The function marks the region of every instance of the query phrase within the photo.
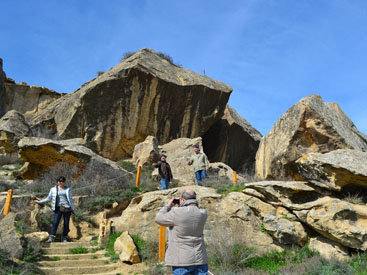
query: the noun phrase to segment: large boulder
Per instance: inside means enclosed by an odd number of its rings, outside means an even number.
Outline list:
[[[367,152],[363,152],[358,150],[340,149],[324,154],[316,153],[312,153],[302,156],[297,162],[299,172],[302,178],[322,187],[333,190],[339,191],[346,186],[358,186],[367,187]]]
[[[358,205],[327,196],[325,196],[317,200],[299,205],[295,204],[290,207],[295,215],[296,214],[300,221],[308,225],[313,229],[328,239],[335,241],[347,247],[358,249],[365,251],[367,250],[367,205]]]
[[[17,232],[15,225],[16,221],[16,216],[18,216],[14,213],[9,213],[9,214],[0,220],[0,232],[1,248],[4,249],[9,252],[9,256],[12,258],[22,259],[24,250],[23,246],[25,245],[25,241]]]
[[[82,140],[78,139],[59,141],[55,141],[47,139],[33,137],[21,139],[18,144],[20,158],[25,162],[29,162],[30,164],[28,171],[23,174],[23,178],[30,179],[34,179],[41,173],[49,170],[60,163],[63,163],[75,168],[75,170],[71,176],[74,178],[85,178],[91,184],[95,180],[99,179],[103,182],[115,181],[128,183],[131,175],[120,167],[114,162],[97,155],[89,149],[81,145],[80,144]]]
[[[339,149],[354,149],[362,151],[367,151],[367,137],[357,129],[353,123],[336,103],[327,103],[322,100],[320,96],[308,96],[298,102],[283,114],[275,124],[269,133],[262,138],[256,157],[256,174],[259,178],[266,179],[292,179],[301,180],[295,161],[306,154],[315,152],[324,153]]]
[[[227,105],[222,118],[215,123],[203,136],[203,144],[205,152],[207,152],[208,157],[211,162],[222,162],[228,164],[232,169],[244,172],[251,175],[254,174],[256,152],[257,152],[262,135],[254,128],[231,107]]]
[[[31,125],[37,135],[52,138],[68,139],[73,138],[84,138],[86,146],[104,157],[115,160],[132,155],[135,145],[141,142],[149,135],[155,136],[161,145],[179,137],[195,137],[203,135],[222,115],[231,92],[233,88],[221,82],[172,64],[153,50],[144,48],[124,60],[119,64],[97,78],[87,83],[73,93],[66,95],[52,103],[31,121]]]
[[[51,103],[63,95],[44,87],[29,85],[22,83],[17,84],[7,81],[6,80],[5,87],[5,98],[6,102],[5,111],[15,110],[21,113],[23,113],[26,119],[31,119],[33,115],[37,114]]]
[[[126,262],[134,264],[135,263],[139,263],[140,261],[138,250],[135,245],[133,240],[129,234],[128,231],[124,231],[116,240],[114,244],[114,248],[115,252],[119,255],[119,257],[122,262]]]
[[[20,113],[14,110],[13,110],[6,113],[0,120],[0,164],[13,163],[18,161],[18,155],[17,151],[18,149],[17,144],[22,137],[29,136],[31,133],[30,127],[25,120],[24,116]]]
[[[148,136],[145,140],[145,141],[140,143],[135,146],[132,159],[133,163],[137,166],[141,166],[146,163],[151,164],[158,161],[159,159],[159,153],[158,142],[156,138],[152,136]]]
[[[160,208],[164,206],[170,198],[181,196],[182,192],[187,189],[192,189],[196,191],[199,204],[199,207],[205,208],[208,212],[208,219],[205,226],[204,234],[207,242],[215,244],[219,238],[230,238],[232,234],[236,236],[249,247],[256,248],[257,252],[262,253],[282,250],[279,246],[275,245],[271,237],[267,234],[260,231],[261,222],[246,203],[247,199],[245,194],[238,192],[233,192],[224,197],[216,193],[214,189],[200,186],[190,186],[188,187],[182,187],[165,190],[146,193],[133,199],[127,209],[125,209],[120,217],[112,218],[116,231],[124,231],[128,230],[133,234],[139,234],[145,239],[158,240],[159,227],[154,221],[156,214]],[[241,228],[240,232],[237,228]]]

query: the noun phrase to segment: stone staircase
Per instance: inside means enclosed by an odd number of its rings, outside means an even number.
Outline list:
[[[106,250],[100,250],[94,251],[99,247],[89,242],[70,242],[66,243],[54,242],[50,244],[43,243],[43,248],[45,255],[44,260],[38,262],[38,265],[45,274],[102,274],[106,275],[113,274],[127,274],[124,266],[128,264],[118,263],[113,263],[110,258],[104,256]],[[78,254],[72,254],[69,248],[77,248],[82,247],[88,249],[88,253]]]

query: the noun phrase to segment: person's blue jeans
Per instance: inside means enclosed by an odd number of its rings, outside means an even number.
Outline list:
[[[168,185],[170,181],[166,179],[162,179],[160,180],[161,186],[161,190],[167,190],[168,189]]]
[[[57,229],[62,216],[63,216],[64,220],[64,226],[63,233],[63,237],[67,237],[67,236],[69,232],[69,224],[71,213],[72,212],[64,213],[60,212],[60,207],[56,207],[55,210],[54,214],[54,218],[52,227],[51,231],[51,235],[55,236],[56,234]]]
[[[208,271],[208,265],[206,264],[204,265],[191,266],[183,267],[176,267],[174,266],[172,267],[173,275],[207,275]]]
[[[195,175],[198,185],[202,185],[201,183],[203,180],[205,184],[205,180],[207,176],[207,175],[205,170],[198,170],[200,171],[196,171],[195,174]]]

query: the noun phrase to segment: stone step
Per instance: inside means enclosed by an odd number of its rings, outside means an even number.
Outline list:
[[[51,275],[56,274],[94,274],[111,272],[115,270],[119,266],[116,264],[105,264],[103,265],[84,266],[74,267],[42,267],[41,270],[47,274]]]
[[[69,248],[84,247],[88,248],[91,247],[97,247],[96,245],[91,243],[92,242],[65,242],[67,243],[61,242],[53,242],[51,243],[42,243],[42,247],[45,248]]]
[[[46,256],[52,259],[56,257],[60,259],[61,260],[77,260],[86,259],[90,259],[94,256],[97,256],[98,258],[102,258],[106,252],[105,250],[99,250],[94,253],[76,254],[49,254]]]
[[[83,267],[100,266],[111,263],[109,258],[104,257],[102,258],[92,259],[92,255],[89,259],[82,259],[74,258],[74,260],[69,260],[49,261],[41,261],[37,263],[42,267]]]
[[[72,248],[77,248],[75,247],[57,247],[47,248],[43,247],[42,250],[44,251],[45,255],[56,254],[73,254],[70,250]],[[96,246],[88,246],[90,247],[82,246],[88,249],[87,253],[89,253],[91,253],[93,248],[99,248]],[[86,253],[82,253],[80,254],[76,254],[74,255],[79,255],[86,254]]]

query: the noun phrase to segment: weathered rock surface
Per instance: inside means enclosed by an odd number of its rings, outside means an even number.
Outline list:
[[[49,236],[49,233],[44,231],[40,231],[42,232],[34,232],[26,234],[25,233],[25,237],[27,240],[28,244],[32,246],[33,247],[41,247],[41,242],[43,242],[47,240]]]
[[[18,144],[20,157],[24,162],[28,162],[31,164],[27,173],[23,174],[23,178],[30,179],[34,179],[43,171],[48,171],[51,167],[55,166],[59,163],[64,163],[77,168],[74,177],[88,177],[90,181],[92,181],[102,177],[104,181],[116,180],[128,183],[131,174],[121,168],[114,162],[99,156],[94,153],[89,149],[81,145],[82,140],[80,139],[57,141],[47,139],[31,137],[21,139]]]
[[[166,143],[176,138],[201,136],[222,116],[232,88],[221,82],[171,64],[166,60],[160,57],[155,51],[148,49],[142,49],[123,61],[112,69],[84,85],[78,90],[59,99],[52,103],[48,107],[32,120],[31,125],[37,135],[45,137],[66,139],[75,138],[84,138],[87,147],[105,157],[116,160],[133,154],[134,146],[142,141],[149,135],[155,136],[161,144]]]
[[[320,96],[310,96],[302,99],[281,116],[269,133],[262,138],[256,157],[256,174],[259,178],[266,179],[300,179],[295,161],[306,154],[315,152],[324,153],[339,149],[354,149],[362,151],[367,151],[367,136],[358,131],[356,127],[336,103],[327,103],[322,100]]]
[[[12,110],[15,110],[23,114],[27,119],[31,119],[32,116],[38,114],[41,110],[45,108],[51,103],[64,95],[51,90],[44,87],[35,86],[31,86],[26,84],[18,84],[6,82],[5,85],[5,112]]]
[[[207,209],[208,213],[208,219],[205,228],[205,237],[207,242],[216,242],[219,238],[229,238],[233,234],[238,235],[238,238],[244,242],[250,247],[254,247],[260,254],[265,252],[274,251],[282,251],[280,247],[274,244],[272,238],[268,235],[260,231],[261,222],[246,203],[247,199],[245,194],[238,192],[233,192],[224,197],[216,193],[214,189],[198,186],[190,186],[146,193],[139,197],[133,199],[127,209],[122,213],[121,217],[112,218],[117,231],[123,231],[128,230],[132,233],[141,235],[145,239],[158,239],[158,226],[154,220],[156,214],[162,206],[164,206],[170,198],[181,196],[182,192],[188,188],[193,189],[196,191],[200,207]]]
[[[264,229],[274,238],[282,244],[287,245],[297,244],[301,246],[305,245],[308,236],[303,226],[300,222],[291,221],[285,218],[273,216],[274,215],[266,214],[263,220]]]
[[[223,117],[214,124],[203,136],[203,144],[205,152],[207,152],[208,157],[211,162],[221,162],[225,163],[235,170],[245,172],[248,174],[254,174],[256,152],[257,152],[262,135],[254,128],[231,107],[227,104]]]
[[[325,238],[321,236],[318,236],[318,237],[310,239],[309,248],[314,251],[317,251],[320,255],[322,257],[328,259],[335,259],[343,261],[348,260],[349,256],[348,249],[347,249],[338,243]]]
[[[9,252],[9,256],[12,258],[22,259],[23,257],[23,250],[24,240],[22,240],[21,236],[16,232],[14,224],[15,224],[16,220],[16,214],[14,213],[9,213],[7,216],[3,217],[0,221],[0,232],[1,244],[1,248],[4,249]]]
[[[4,147],[5,153],[12,153],[17,152],[17,143],[20,138],[30,135],[31,131],[29,126],[25,120],[23,114],[13,110],[6,113],[0,120],[0,147]]]
[[[146,163],[151,164],[158,161],[159,159],[159,155],[158,142],[156,138],[152,136],[148,136],[145,140],[145,141],[136,145],[134,149],[132,161],[137,166],[141,166]]]
[[[114,249],[119,255],[120,260],[124,262],[128,262],[133,264],[135,263],[139,263],[140,259],[138,251],[135,245],[133,240],[130,236],[127,230],[121,234],[121,236],[117,238],[114,245]]]
[[[310,184],[306,182],[290,181],[264,181],[262,182],[246,183],[246,189],[242,192],[251,196],[255,196],[265,201],[269,204],[276,206],[282,206],[288,208],[295,204],[301,204],[314,201],[322,197],[325,193],[321,190],[314,187]],[[256,195],[256,193],[260,193],[261,197]],[[255,190],[256,192],[252,191]]]
[[[367,187],[367,152],[363,152],[358,150],[340,149],[324,154],[316,153],[312,153],[302,156],[297,162],[299,172],[302,178],[322,187],[333,190],[340,191],[342,187],[350,185]]]
[[[367,206],[349,203],[338,199],[326,196],[311,202],[298,205],[295,204],[291,206],[293,212],[302,222],[307,224],[312,228],[328,239],[333,240],[347,247],[359,249],[364,251],[367,250]]]

